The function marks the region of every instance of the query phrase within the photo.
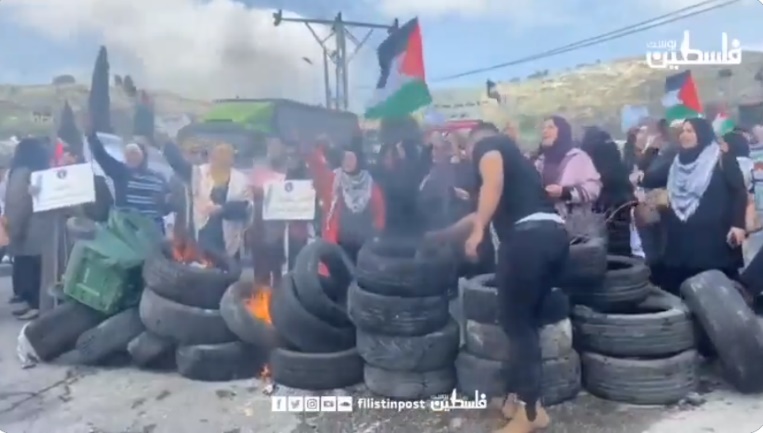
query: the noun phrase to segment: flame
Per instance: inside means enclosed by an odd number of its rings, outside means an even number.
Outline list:
[[[201,264],[204,268],[210,268],[214,266],[212,262],[204,257],[193,244],[191,241],[180,240],[176,242],[173,242],[172,255],[173,260],[180,263],[189,264],[196,262]]]
[[[270,380],[272,376],[270,368],[268,364],[264,364],[259,374],[259,378],[264,381],[266,381]]]
[[[266,286],[262,286],[255,289],[249,299],[246,300],[246,308],[255,318],[269,325],[272,325],[272,320],[270,312],[270,304],[272,296],[272,289]]]

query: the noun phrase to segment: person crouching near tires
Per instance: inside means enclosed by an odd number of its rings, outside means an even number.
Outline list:
[[[723,152],[710,123],[706,119],[695,118],[684,121],[678,152],[671,164],[663,164],[638,173],[636,177],[643,188],[666,188],[665,198],[659,202],[664,209],[660,214],[660,223],[665,236],[661,258],[662,274],[660,281],[662,289],[679,295],[681,285],[686,279],[708,270],[720,270],[733,280],[739,280],[738,269],[743,266],[742,245],[746,236],[746,210],[748,202],[748,194],[743,175],[735,155]]]
[[[479,176],[479,197],[476,211],[443,231],[427,234],[427,240],[448,239],[465,239],[465,254],[474,260],[487,228],[492,222],[500,242],[496,278],[500,308],[500,323],[508,338],[517,347],[516,356],[502,366],[506,392],[502,411],[510,421],[495,433],[531,433],[547,427],[551,420],[541,404],[542,355],[539,338],[540,306],[555,284],[569,253],[569,238],[562,219],[547,194],[540,175],[510,137],[501,134],[493,124],[481,123],[470,132],[468,149]]]
[[[225,143],[216,144],[209,154],[209,163],[194,165],[186,159],[176,145],[169,143],[164,146],[165,158],[178,177],[190,186],[192,199],[191,222],[197,243],[204,250],[216,252],[236,259],[240,258],[243,245],[244,232],[249,221],[252,206],[250,189],[247,177],[233,167],[235,151],[231,144]]]
[[[325,240],[340,245],[354,263],[363,244],[382,230],[385,223],[385,205],[383,193],[367,169],[360,143],[357,142],[343,149],[340,167],[332,171],[329,167],[321,146],[317,146],[314,151],[308,158],[308,165],[317,191],[328,191],[331,196],[321,200],[326,206],[323,223],[322,236]]]

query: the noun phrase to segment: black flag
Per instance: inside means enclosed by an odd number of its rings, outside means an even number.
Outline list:
[[[499,103],[501,103],[501,96],[498,91],[496,83],[490,80],[486,80],[486,88],[487,96],[489,99],[493,99],[497,101]]]

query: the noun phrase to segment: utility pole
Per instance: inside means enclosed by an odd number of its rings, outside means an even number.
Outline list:
[[[291,18],[284,17],[281,9],[273,14],[275,27],[285,22],[296,23],[301,23],[306,26],[323,50],[324,70],[324,80],[326,99],[326,108],[349,110],[349,90],[348,65],[369,39],[375,30],[381,29],[391,33],[400,26],[396,18],[391,25],[351,21],[345,21],[340,11],[333,20],[317,19]],[[321,38],[314,29],[312,25],[325,25],[331,27],[331,32],[325,38]],[[368,29],[363,38],[356,38],[349,29],[357,28]],[[331,90],[329,61],[334,64],[334,91]],[[327,46],[327,42],[333,38],[335,42],[335,50],[330,50]],[[355,47],[348,53],[348,39]]]

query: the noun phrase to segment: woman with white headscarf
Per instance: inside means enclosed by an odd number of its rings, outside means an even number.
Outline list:
[[[742,244],[745,238],[745,212],[747,204],[747,189],[736,157],[722,151],[712,127],[706,119],[697,118],[686,120],[683,124],[678,152],[672,163],[663,169],[647,171],[640,183],[645,188],[667,188],[668,208],[661,214],[661,222],[665,231],[664,253],[662,257],[663,271],[661,283],[663,289],[678,294],[680,286],[687,278],[708,270],[720,270],[733,279],[738,279],[738,270],[742,265]]]

